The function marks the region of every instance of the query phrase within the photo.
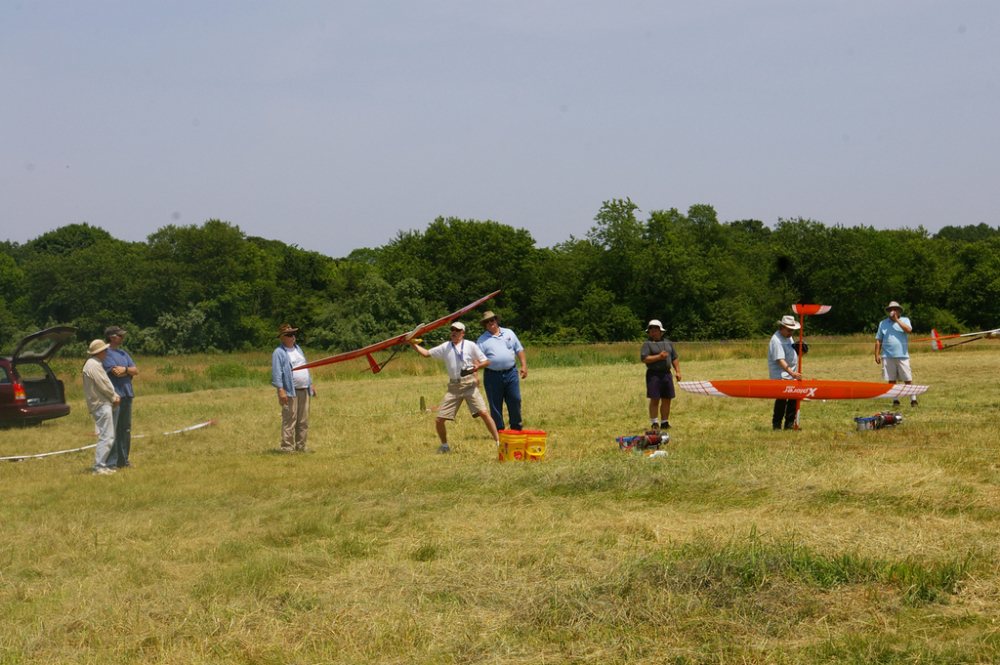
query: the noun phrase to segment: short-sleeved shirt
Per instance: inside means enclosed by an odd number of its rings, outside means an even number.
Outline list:
[[[678,359],[678,355],[671,342],[664,338],[655,341],[649,337],[643,344],[641,348],[640,355],[641,360],[643,361],[650,356],[654,356],[667,350],[669,358],[655,361],[647,365],[647,372],[669,372],[671,364],[673,361]]]
[[[461,369],[473,368],[473,360],[481,362],[488,360],[476,343],[463,339],[457,346],[449,340],[429,350],[430,356],[445,362],[450,380],[460,380],[461,376]]]
[[[111,370],[114,366],[129,367],[134,367],[135,365],[129,354],[122,349],[113,349],[109,347],[105,358],[101,363],[110,380],[117,394],[122,397],[134,397],[132,386],[132,376],[127,374],[122,377],[115,376]]]
[[[881,358],[909,358],[908,351],[908,339],[907,334],[898,323],[886,318],[879,325],[875,339],[881,342]],[[912,325],[908,317],[900,317],[899,321],[912,329]]]
[[[797,366],[798,358],[794,342],[791,337],[785,337],[781,335],[780,331],[776,331],[770,340],[768,351],[768,357],[769,379],[780,379],[789,380],[793,377],[782,369],[778,361],[783,358],[792,371],[797,371]]]
[[[500,327],[497,335],[493,335],[487,331],[478,338],[477,344],[490,362],[490,369],[501,371],[506,371],[515,367],[516,363],[516,355],[524,350],[518,338],[512,330]]]

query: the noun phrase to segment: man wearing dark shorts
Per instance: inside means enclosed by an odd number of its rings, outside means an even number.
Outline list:
[[[662,338],[664,330],[660,321],[653,319],[647,327],[649,337],[642,345],[640,354],[641,360],[647,367],[646,376],[647,396],[649,400],[649,416],[651,420],[651,430],[670,429],[669,418],[671,400],[676,396],[670,369],[672,365],[678,381],[681,380],[678,356],[671,342]],[[656,421],[659,413],[660,422]]]

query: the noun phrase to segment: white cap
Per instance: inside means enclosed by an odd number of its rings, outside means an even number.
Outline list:
[[[465,331],[466,329],[465,325],[462,322],[458,321],[453,321],[451,324],[451,328],[456,328]]]
[[[665,330],[663,326],[659,320],[653,319],[648,324],[646,329],[648,330],[654,327],[658,328],[662,331]]]

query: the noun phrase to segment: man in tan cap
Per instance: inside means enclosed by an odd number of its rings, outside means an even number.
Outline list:
[[[910,366],[908,351],[908,334],[913,331],[910,319],[902,316],[903,308],[898,302],[892,301],[884,308],[888,313],[888,317],[880,322],[876,335],[875,348],[875,363],[882,365],[882,376],[890,385],[902,380],[907,385],[912,384],[912,374]],[[914,395],[911,399],[911,408],[919,405]],[[894,399],[892,406],[897,407],[901,404],[898,399]]]
[[[98,438],[93,469],[95,474],[103,475],[115,473],[115,469],[107,466],[106,461],[115,440],[114,417],[113,411],[118,405],[120,400],[101,363],[107,355],[109,344],[96,338],[89,346],[88,351],[90,356],[82,370],[83,384],[87,407],[95,422]]]
[[[503,414],[504,402],[507,405],[510,429],[522,431],[521,400],[519,381],[528,375],[525,351],[516,334],[510,328],[504,328],[499,325],[500,317],[491,311],[485,311],[480,323],[487,329],[477,340],[477,344],[489,361],[489,366],[485,368],[483,384],[492,417],[499,430],[505,429]],[[520,362],[521,369],[519,375],[516,360]]]
[[[769,342],[768,357],[769,379],[776,380],[801,380],[802,376],[797,370],[798,364],[798,355],[792,339],[793,332],[801,327],[792,315],[787,315],[777,322],[778,328]],[[795,422],[796,399],[776,399],[772,419],[772,429],[777,430],[782,429],[782,420],[786,430],[794,429]]]

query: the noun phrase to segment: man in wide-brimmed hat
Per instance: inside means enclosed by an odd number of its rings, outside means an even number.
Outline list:
[[[525,351],[517,336],[511,329],[499,326],[500,318],[492,311],[486,311],[480,321],[486,330],[477,340],[477,344],[489,361],[489,366],[484,368],[483,384],[490,410],[490,414],[499,430],[505,429],[502,406],[507,405],[510,429],[519,431],[523,428],[521,412],[521,397],[519,381],[528,375]],[[521,366],[520,374],[517,368],[517,360]]]
[[[301,452],[313,452],[306,445],[308,429],[309,399],[315,392],[308,369],[293,371],[297,367],[307,363],[303,352],[296,342],[296,333],[299,329],[286,323],[281,326],[277,335],[281,342],[272,355],[272,383],[276,388],[282,411],[281,442],[281,451],[286,453]]]
[[[115,439],[113,411],[118,405],[120,400],[101,363],[107,355],[109,344],[99,339],[95,339],[90,344],[88,349],[89,357],[82,370],[83,385],[87,407],[95,422],[98,439],[95,451],[94,473],[101,475],[114,473],[116,469],[107,467],[106,461]]]
[[[881,365],[883,379],[892,384],[902,381],[907,385],[912,384],[912,374],[910,366],[908,351],[908,335],[912,330],[912,324],[909,318],[902,316],[903,310],[902,306],[896,301],[891,301],[884,310],[888,312],[888,317],[880,322],[876,335],[875,348],[875,362]],[[915,408],[918,404],[915,395],[911,400],[911,406]],[[900,404],[898,399],[894,399],[893,406],[897,408]]]
[[[801,380],[802,376],[797,370],[798,364],[798,355],[792,339],[793,332],[799,329],[800,325],[792,315],[785,315],[777,323],[778,329],[770,339],[768,353],[769,379],[786,380]],[[776,399],[772,419],[772,429],[781,430],[783,421],[785,430],[794,429],[796,399]]]
[[[646,367],[646,386],[649,403],[649,414],[652,430],[657,431],[670,429],[669,419],[672,400],[676,395],[670,370],[673,366],[678,382],[681,378],[678,355],[672,343],[662,336],[665,331],[661,322],[657,319],[652,319],[647,326],[648,339],[642,344],[640,351],[640,360]],[[661,420],[657,421],[658,414]]]

